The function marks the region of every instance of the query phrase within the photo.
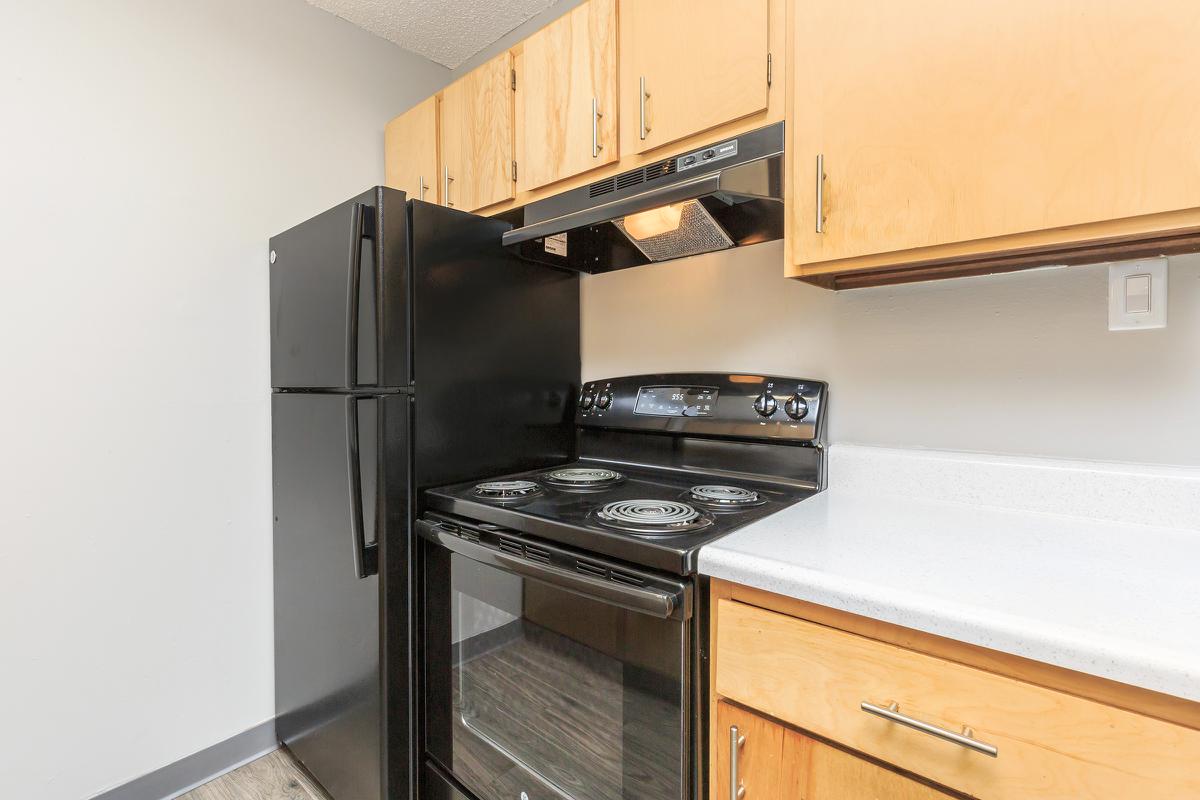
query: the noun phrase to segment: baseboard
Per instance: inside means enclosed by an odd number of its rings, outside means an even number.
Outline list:
[[[94,796],[90,800],[169,800],[278,748],[274,718],[232,737],[119,786]]]

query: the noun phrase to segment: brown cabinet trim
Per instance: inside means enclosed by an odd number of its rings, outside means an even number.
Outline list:
[[[711,585],[712,608],[718,599],[730,599],[929,655],[1168,722],[1200,730],[1200,703],[977,646],[726,581],[713,579]],[[715,647],[718,620],[711,624],[712,670],[714,676],[717,653]],[[710,689],[713,708],[718,699],[714,689]]]

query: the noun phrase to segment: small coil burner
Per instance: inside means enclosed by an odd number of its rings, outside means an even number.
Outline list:
[[[733,510],[760,505],[765,502],[756,491],[728,485],[699,485],[691,488],[685,498],[712,510]]]
[[[500,502],[521,500],[531,498],[542,494],[543,490],[537,483],[527,480],[508,480],[506,481],[492,481],[481,483],[475,486],[474,493],[477,498]]]
[[[545,482],[556,487],[565,489],[588,490],[604,488],[620,483],[624,478],[622,474],[614,470],[599,468],[564,468],[551,471],[542,476]]]
[[[712,520],[690,505],[674,501],[638,499],[613,502],[604,506],[596,512],[596,517],[602,525],[620,530],[646,535],[672,535],[700,530],[711,525]]]

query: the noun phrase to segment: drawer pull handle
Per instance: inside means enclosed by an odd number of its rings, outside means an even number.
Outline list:
[[[959,745],[994,758],[998,756],[998,748],[975,739],[971,728],[964,726],[962,733],[956,733],[905,715],[900,713],[898,703],[894,702],[885,707],[863,701],[860,705],[861,710],[907,727]]]
[[[746,790],[739,780],[738,761],[740,748],[746,743],[746,736],[740,735],[737,725],[730,727],[730,783],[729,800],[739,800],[744,797]]]

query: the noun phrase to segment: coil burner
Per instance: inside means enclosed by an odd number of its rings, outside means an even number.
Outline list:
[[[507,480],[505,481],[491,481],[478,484],[474,489],[474,494],[477,498],[499,502],[508,502],[527,499],[543,494],[543,490],[537,483],[527,480]]]
[[[685,498],[711,510],[731,511],[763,504],[765,500],[755,491],[739,487],[724,485],[710,485],[693,486]]]
[[[600,523],[608,527],[633,533],[664,536],[697,531],[712,525],[712,520],[690,505],[676,501],[648,500],[639,499],[613,502],[604,506],[595,513]]]
[[[614,470],[599,468],[586,468],[574,467],[554,470],[542,476],[546,483],[558,488],[580,490],[590,490],[606,488],[618,484],[624,480],[624,475]]]

